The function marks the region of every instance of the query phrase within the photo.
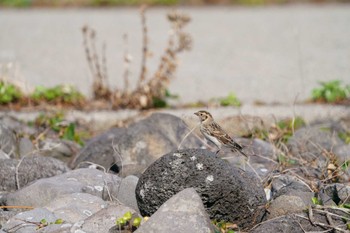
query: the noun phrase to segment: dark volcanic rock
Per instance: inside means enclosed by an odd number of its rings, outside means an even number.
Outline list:
[[[70,170],[63,162],[53,158],[38,156],[34,157],[27,157],[22,160],[19,166],[17,165],[21,160],[11,159],[7,159],[1,160],[0,165],[0,191],[12,191],[17,190],[16,177],[16,167],[18,166],[18,181],[20,188],[31,182],[39,179],[59,175]]]
[[[186,188],[193,187],[199,194],[209,214],[211,219],[224,220],[236,223],[243,228],[249,228],[261,221],[265,213],[266,197],[262,186],[256,178],[251,174],[232,166],[222,159],[215,157],[215,154],[207,150],[197,149],[189,149],[185,150],[179,150],[165,155],[152,164],[142,175],[139,180],[136,190],[136,196],[141,214],[147,216],[151,215],[167,200],[177,193]]]
[[[162,232],[167,233],[190,232],[202,233],[206,233],[215,232],[208,215],[205,210],[202,202],[200,198],[196,192],[193,188],[189,188],[180,192],[172,197],[168,200],[144,223],[140,227],[136,232],[137,233]]]

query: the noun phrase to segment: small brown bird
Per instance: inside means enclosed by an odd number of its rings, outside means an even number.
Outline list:
[[[231,149],[232,153],[237,151],[246,157],[248,156],[242,151],[243,147],[232,139],[224,130],[220,125],[215,122],[212,116],[209,112],[202,110],[195,113],[194,114],[198,116],[201,122],[200,129],[201,133],[205,136],[205,138],[213,143],[217,146],[219,150],[215,153],[218,153],[222,147],[225,147]]]

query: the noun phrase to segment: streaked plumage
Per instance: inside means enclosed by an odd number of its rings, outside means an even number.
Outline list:
[[[212,142],[217,146],[219,150],[217,152],[224,146],[230,149],[234,152],[236,151],[247,157],[247,155],[241,150],[243,149],[241,145],[234,141],[225,131],[220,125],[215,122],[212,116],[209,112],[201,110],[195,113],[194,114],[198,116],[201,122],[200,129],[201,133],[205,136],[206,139]]]

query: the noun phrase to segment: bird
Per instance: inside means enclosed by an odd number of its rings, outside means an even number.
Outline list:
[[[205,138],[215,144],[218,149],[216,152],[216,154],[220,151],[222,147],[224,147],[228,148],[233,152],[238,152],[248,158],[248,157],[243,151],[243,147],[232,139],[228,134],[219,124],[215,122],[212,116],[209,112],[203,110],[193,113],[198,116],[200,120],[200,130],[202,134],[203,134]]]

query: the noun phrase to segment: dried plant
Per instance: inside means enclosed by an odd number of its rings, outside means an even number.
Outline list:
[[[106,45],[103,43],[101,55],[102,57],[100,60],[96,47],[96,32],[92,29],[87,26],[82,27],[83,37],[83,45],[85,49],[85,53],[88,63],[90,71],[93,76],[93,97],[96,99],[109,99],[111,95],[111,91],[108,87],[107,80],[108,79],[107,75],[106,56],[105,57]]]
[[[130,90],[128,77],[129,75],[129,65],[130,61],[127,49],[124,54],[125,71],[124,72],[124,89],[118,88],[112,91],[107,87],[107,68],[100,68],[106,65],[105,56],[100,59],[97,53],[95,44],[96,40],[95,31],[85,26],[83,30],[85,52],[89,67],[94,77],[93,90],[95,99],[111,100],[114,109],[125,108],[144,109],[154,107],[155,101],[165,99],[167,87],[173,78],[177,68],[177,57],[180,52],[191,50],[192,40],[190,35],[182,30],[190,21],[190,17],[186,15],[175,12],[169,13],[167,17],[171,24],[171,34],[163,54],[160,59],[160,63],[155,73],[150,77],[147,76],[147,59],[149,51],[148,46],[148,29],[146,23],[146,7],[143,6],[140,11],[143,37],[142,55],[141,64],[141,72],[135,89]],[[126,45],[127,37],[125,34],[124,39]]]

